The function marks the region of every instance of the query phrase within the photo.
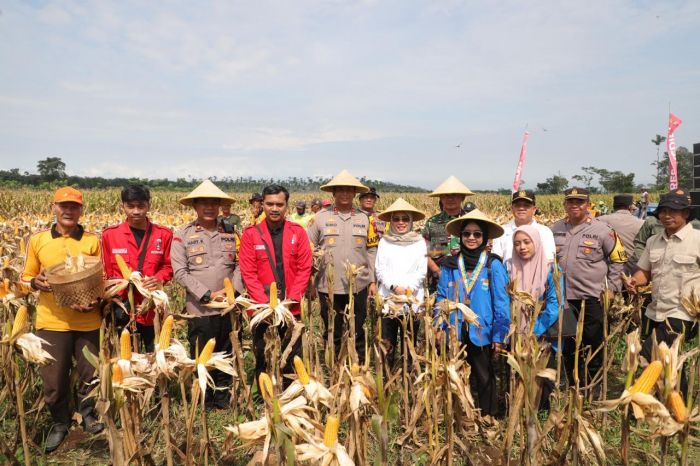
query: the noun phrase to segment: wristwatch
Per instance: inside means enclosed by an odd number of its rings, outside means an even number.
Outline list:
[[[207,304],[211,302],[211,290],[207,290],[205,294],[200,298],[200,303],[203,304]]]

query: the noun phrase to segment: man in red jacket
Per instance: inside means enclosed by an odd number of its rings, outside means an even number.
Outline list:
[[[150,206],[150,193],[147,187],[140,185],[129,185],[121,191],[122,208],[126,216],[126,222],[106,228],[102,234],[102,246],[105,275],[108,279],[123,278],[116,261],[116,255],[120,254],[131,269],[140,271],[144,278],[144,286],[150,291],[162,288],[164,282],[171,281],[173,274],[170,257],[170,251],[173,234],[170,229],[151,223],[147,216]],[[153,309],[135,315],[136,326],[145,352],[152,352],[154,348]],[[134,305],[138,307],[144,299],[134,288]],[[121,297],[128,308],[127,292],[126,289]],[[131,309],[132,320],[135,313]]]
[[[297,302],[289,309],[298,319],[300,312],[300,302],[307,288],[312,268],[312,254],[308,237],[304,228],[299,224],[285,220],[288,207],[289,192],[285,187],[275,184],[263,188],[263,205],[265,220],[258,225],[248,226],[243,233],[239,256],[241,273],[249,295],[254,302],[261,303],[269,302],[270,283],[277,281],[279,299],[289,299]],[[256,363],[256,381],[259,374],[265,370],[265,346],[264,335],[268,325],[260,324],[253,330],[253,338]],[[298,339],[281,372],[287,374],[293,372],[292,360],[301,347]],[[287,346],[289,337],[287,328],[283,327],[278,330],[282,339],[282,351]]]

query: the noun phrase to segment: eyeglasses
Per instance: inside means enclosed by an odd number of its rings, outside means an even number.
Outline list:
[[[478,239],[482,238],[483,234],[483,232],[479,231],[463,231],[460,235],[464,238],[474,237],[472,238]]]
[[[406,216],[402,216],[398,217],[392,217],[391,221],[398,223],[407,223],[411,221],[410,217]]]

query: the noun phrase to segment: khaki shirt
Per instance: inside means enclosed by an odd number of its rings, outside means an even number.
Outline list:
[[[682,297],[691,293],[700,291],[700,232],[688,224],[669,238],[665,231],[650,238],[637,264],[640,269],[651,273],[652,293],[652,301],[646,311],[646,315],[652,320],[660,322],[668,318],[676,318],[689,321],[694,320],[684,309],[680,301]]]
[[[221,314],[218,310],[208,308],[199,303],[207,291],[214,292],[223,289],[223,282],[226,277],[232,278],[236,263],[236,251],[235,234],[218,231],[210,231],[201,227],[196,221],[189,224],[174,234],[171,250],[171,260],[175,280],[187,290],[186,312],[197,317]]]
[[[617,233],[626,251],[631,255],[634,250],[634,240],[645,221],[634,216],[629,210],[618,210],[611,214],[599,217],[598,219],[606,224]],[[634,268],[634,262],[633,258],[628,256],[629,261],[626,267],[626,272],[630,275]]]
[[[328,293],[328,287],[326,269],[331,260],[334,267],[334,294],[349,294],[349,286],[345,271],[345,264],[349,263],[364,267],[356,278],[354,292],[360,292],[375,280],[374,268],[377,248],[368,244],[369,220],[366,214],[353,208],[351,212],[341,213],[334,209],[320,211],[315,215],[313,224],[309,226],[307,231],[310,240],[315,249],[319,247],[323,254],[320,269],[316,277],[316,286],[319,292]]]
[[[556,222],[551,227],[554,237],[558,262],[564,271],[565,277],[565,289],[566,299],[571,300],[593,298],[598,298],[607,278],[609,290],[620,291],[621,287],[621,279],[620,274],[624,269],[626,258],[624,248],[614,232],[605,224],[589,216],[585,221],[578,225],[573,226],[564,219]]]

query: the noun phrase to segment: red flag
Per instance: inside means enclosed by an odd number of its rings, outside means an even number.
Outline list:
[[[526,155],[527,149],[527,142],[529,137],[529,133],[525,130],[524,134],[520,152],[519,161],[516,169],[515,176],[513,184],[513,192],[518,191],[521,180],[522,172]]]
[[[682,121],[677,117],[671,113],[669,113],[669,121],[667,143],[667,151],[669,158],[669,190],[673,190],[678,188],[678,175],[677,170],[676,147],[674,132],[681,125]]]

